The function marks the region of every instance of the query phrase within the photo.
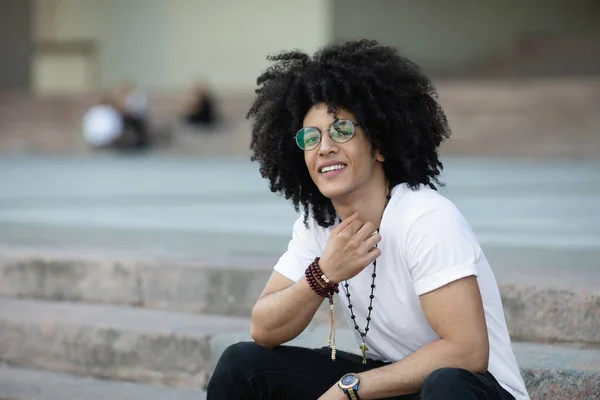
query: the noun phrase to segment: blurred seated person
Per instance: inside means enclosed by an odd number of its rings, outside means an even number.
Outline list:
[[[204,84],[200,83],[196,83],[191,89],[184,100],[182,114],[181,118],[185,124],[195,127],[213,127],[217,122],[214,98],[209,92]]]
[[[106,149],[127,150],[138,149],[146,145],[141,137],[140,132],[143,128],[136,126],[136,120],[123,112],[121,106],[114,95],[105,95],[97,104],[92,106],[85,114],[83,118],[82,131],[83,137],[87,144],[96,149]]]
[[[147,96],[144,92],[137,89],[131,82],[125,82],[116,88],[113,94],[114,100],[117,107],[121,113],[125,130],[128,136],[127,142],[129,147],[134,148],[143,148],[149,146],[148,119],[149,109]]]

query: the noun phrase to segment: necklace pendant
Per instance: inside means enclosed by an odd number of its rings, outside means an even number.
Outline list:
[[[366,358],[366,352],[369,350],[364,341],[363,341],[359,348],[362,352],[362,356],[363,358],[362,363],[365,364],[367,363]]]

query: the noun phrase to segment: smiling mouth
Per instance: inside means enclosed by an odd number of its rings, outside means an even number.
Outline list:
[[[325,173],[342,170],[346,168],[346,165],[344,164],[337,164],[333,165],[327,166],[321,168],[319,171],[319,173]]]

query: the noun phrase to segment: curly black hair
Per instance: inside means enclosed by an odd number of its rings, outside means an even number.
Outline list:
[[[322,194],[312,180],[304,160],[303,151],[297,147],[294,138],[308,110],[317,103],[326,103],[331,114],[342,108],[353,113],[371,143],[385,158],[383,165],[386,177],[392,186],[404,182],[414,189],[423,184],[435,188],[434,183],[441,185],[437,178],[443,168],[438,153],[438,146],[451,135],[446,116],[437,100],[437,93],[431,81],[414,62],[399,54],[397,50],[374,41],[362,40],[328,44],[311,56],[298,50],[286,51],[266,58],[275,62],[257,78],[256,98],[247,115],[252,120],[251,160],[259,162],[261,175],[269,180],[271,191],[280,193],[292,201],[297,212],[303,207],[305,226],[310,212],[320,226],[327,227],[335,223],[336,214],[331,201]]]

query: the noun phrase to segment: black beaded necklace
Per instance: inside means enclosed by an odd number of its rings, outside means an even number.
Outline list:
[[[359,327],[356,322],[356,318],[353,312],[353,306],[350,299],[351,295],[349,289],[349,284],[346,280],[344,286],[344,291],[348,300],[348,308],[350,309],[351,317],[355,330],[359,333],[361,337],[362,343],[359,348],[362,352],[363,359],[361,363],[366,364],[366,353],[369,349],[366,345],[365,340],[368,333],[371,319],[371,313],[373,309],[372,303],[374,298],[375,281],[376,275],[377,260],[375,259],[373,262],[373,267],[371,288],[370,299],[368,310],[368,314],[366,320],[366,325],[363,333]],[[387,196],[386,207],[389,202],[391,198],[391,193],[393,186],[389,185],[388,187],[389,191]],[[376,231],[379,232],[379,229]]]

